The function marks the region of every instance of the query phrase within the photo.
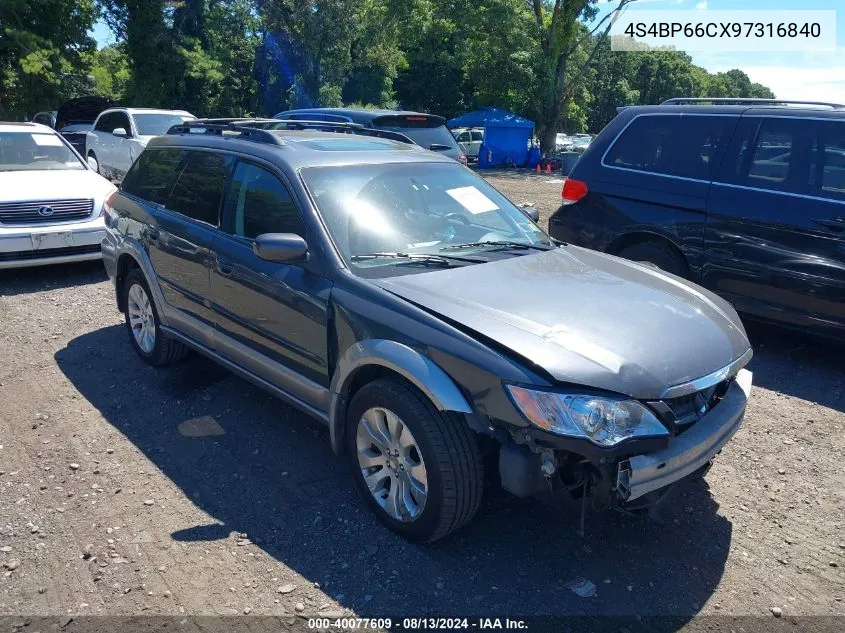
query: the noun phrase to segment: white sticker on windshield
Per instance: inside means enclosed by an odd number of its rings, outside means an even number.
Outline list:
[[[63,145],[61,140],[58,136],[51,134],[30,134],[36,144],[40,146],[61,146]]]
[[[498,206],[474,186],[468,186],[445,191],[449,195],[471,213],[476,214],[498,210]]]

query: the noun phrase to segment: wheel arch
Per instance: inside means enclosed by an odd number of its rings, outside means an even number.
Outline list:
[[[677,255],[683,263],[688,274],[690,271],[690,265],[687,257],[674,240],[662,234],[644,230],[634,232],[627,233],[614,239],[606,248],[606,252],[613,255],[617,255],[628,248],[639,244],[652,243],[667,248]]]
[[[133,269],[140,269],[141,265],[133,255],[129,253],[124,253],[119,256],[116,264],[115,287],[118,309],[121,312],[126,312],[126,307],[124,297],[124,283],[127,276]]]
[[[422,353],[404,344],[384,339],[368,339],[351,345],[339,359],[331,384],[329,419],[331,445],[335,453],[340,454],[344,451],[344,429],[348,404],[352,396],[363,386],[374,380],[387,376],[396,376],[406,381],[422,392],[438,410],[472,414],[472,408],[460,389],[444,370]]]
[[[114,250],[115,264],[115,288],[118,308],[122,311],[126,311],[123,305],[123,284],[128,273],[135,267],[141,270],[145,277],[152,294],[151,298],[155,304],[161,323],[168,326],[165,308],[166,304],[153,267],[148,255],[141,244],[136,239],[123,235],[118,235],[118,245]]]

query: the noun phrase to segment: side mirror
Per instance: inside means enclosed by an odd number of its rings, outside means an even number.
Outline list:
[[[128,134],[125,128],[119,127],[120,128],[115,128],[112,133],[113,135],[117,137],[128,138]]]
[[[278,263],[293,263],[307,261],[308,247],[306,241],[299,235],[288,233],[269,233],[257,236],[253,244],[253,250],[256,256],[266,261]]]
[[[539,211],[534,207],[533,203],[523,203],[519,205],[520,210],[530,219],[535,223],[539,222],[540,216]]]

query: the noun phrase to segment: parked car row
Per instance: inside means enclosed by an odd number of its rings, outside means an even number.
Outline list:
[[[328,425],[332,450],[348,456],[359,489],[377,516],[391,529],[412,540],[434,541],[470,522],[483,495],[484,464],[493,462],[502,488],[522,498],[550,491],[584,498],[583,507],[640,511],[658,506],[679,481],[703,475],[742,422],[751,387],[751,348],[736,309],[840,337],[845,320],[842,205],[845,201],[845,108],[786,107],[776,104],[699,105],[675,102],[657,107],[626,108],[587,148],[563,186],[563,205],[550,220],[548,233],[480,177],[454,161],[454,140],[441,118],[417,113],[323,109],[280,113],[271,120],[197,120],[185,112],[112,108],[101,113],[88,140],[97,157],[86,165],[63,138],[43,126],[28,124],[0,127],[0,163],[12,170],[92,173],[92,167],[123,177],[119,190],[108,185],[73,219],[99,222],[102,256],[137,356],[155,367],[175,362],[194,349]],[[17,239],[59,244],[29,223],[48,203],[9,208],[12,220],[22,219]],[[145,139],[145,123],[169,117],[167,133]],[[104,156],[134,146],[130,165]],[[110,139],[137,140],[138,146],[105,145]]]

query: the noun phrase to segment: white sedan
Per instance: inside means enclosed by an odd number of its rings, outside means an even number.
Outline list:
[[[111,183],[93,171],[74,149],[55,131],[45,126],[31,123],[0,123],[0,268],[9,268],[102,259],[100,243],[104,233],[103,206],[116,189]]]

